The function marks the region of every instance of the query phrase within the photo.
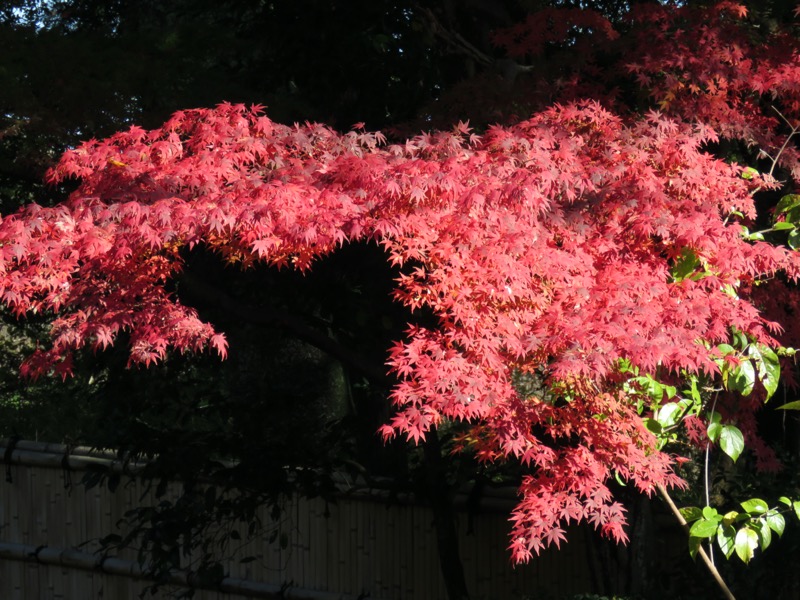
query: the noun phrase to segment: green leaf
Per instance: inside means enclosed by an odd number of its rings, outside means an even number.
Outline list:
[[[800,206],[800,195],[794,194],[790,194],[782,197],[776,206],[774,213],[777,214],[781,214],[785,213],[794,208]]]
[[[727,283],[722,286],[722,290],[729,296],[732,298],[738,298],[738,293],[736,288],[738,287],[739,283],[737,282],[735,286],[731,284],[727,284]]]
[[[734,345],[739,349],[743,350],[747,347],[748,343],[747,336],[741,331],[733,327]]]
[[[722,525],[717,532],[717,543],[727,559],[734,553],[736,532],[731,525]]]
[[[722,356],[727,356],[727,355],[735,353],[736,350],[729,344],[724,343],[718,345],[717,348]]]
[[[783,410],[800,410],[800,400],[796,400],[798,401],[793,401],[776,408]]]
[[[671,270],[671,274],[675,282],[679,282],[683,280],[693,273],[701,263],[694,251],[685,247],[681,254],[676,260]]]
[[[618,366],[620,373],[625,373],[639,371],[633,367],[629,359],[625,358],[621,358],[618,362]]]
[[[782,496],[777,500],[780,502],[784,504],[789,507],[793,506],[792,505],[791,501],[788,497],[784,496]]]
[[[794,250],[800,247],[800,232],[796,229],[789,234],[787,241],[790,248]]]
[[[614,473],[615,479],[618,484],[623,487],[627,487],[627,483],[623,480],[619,472],[615,470]]]
[[[792,506],[798,519],[800,519],[800,501],[792,501]]]
[[[759,175],[758,171],[752,167],[747,167],[742,170],[741,176],[743,179],[750,180]]]
[[[753,363],[749,360],[743,360],[738,367],[732,370],[731,376],[728,381],[729,389],[733,391],[737,391],[746,396],[750,394],[754,387],[756,379],[756,373]]]
[[[772,533],[768,525],[764,519],[759,519],[758,524],[759,529],[757,533],[760,541],[760,548],[763,550],[767,549],[771,543],[772,537]]]
[[[693,375],[690,380],[691,386],[690,393],[692,400],[699,404],[703,402],[699,391],[697,385],[697,377]]]
[[[656,412],[656,419],[663,429],[671,427],[678,423],[683,413],[683,408],[677,403],[672,402],[664,405]]]
[[[789,222],[796,223],[800,220],[800,206],[796,206],[785,212],[785,220]]]
[[[722,430],[722,425],[719,423],[711,423],[708,428],[708,437],[712,442],[717,443]]]
[[[713,520],[717,521],[722,519],[715,518],[719,516],[717,510],[711,506],[707,506],[702,509],[702,515],[704,519],[709,520]]]
[[[777,389],[780,378],[780,364],[778,356],[772,349],[765,345],[761,344],[751,344],[748,348],[748,353],[755,361],[759,379],[767,392],[767,399],[773,395]]]
[[[737,532],[735,539],[735,550],[740,559],[747,564],[753,558],[755,549],[758,547],[759,543],[758,534],[748,527],[744,527]]]
[[[744,441],[742,433],[737,427],[730,425],[723,425],[719,438],[720,447],[734,462],[737,460],[744,448]]]
[[[795,224],[784,221],[773,223],[772,229],[776,231],[795,229]]]
[[[634,377],[632,380],[640,385],[643,392],[657,402],[662,402],[665,392],[669,399],[675,396],[677,391],[675,387],[663,384],[657,381],[649,375]]]
[[[649,418],[645,418],[643,421],[646,428],[652,433],[658,437],[662,432],[662,426],[655,419]]]
[[[716,535],[717,529],[719,525],[719,521],[713,520],[700,519],[694,523],[690,529],[690,536],[700,538],[710,538]]]
[[[739,518],[740,514],[736,511],[730,511],[723,516],[723,525],[729,525],[734,522]]]
[[[749,513],[754,514],[762,514],[766,513],[769,509],[768,504],[763,500],[758,498],[754,498],[741,503],[743,510]]]
[[[766,522],[770,529],[776,533],[781,537],[785,529],[785,519],[781,513],[774,511],[776,512],[771,512],[766,515]]]
[[[697,537],[692,537],[690,536],[688,541],[689,545],[689,552],[692,559],[695,559],[698,552],[701,546],[702,539]]]
[[[702,517],[702,509],[692,506],[690,507],[685,507],[680,509],[681,514],[688,524],[699,519]]]

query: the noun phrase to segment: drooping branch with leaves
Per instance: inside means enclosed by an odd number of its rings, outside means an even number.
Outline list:
[[[546,546],[563,542],[567,523],[586,521],[617,542],[627,540],[625,511],[607,484],[615,476],[647,494],[685,485],[676,467],[684,460],[669,444],[683,430],[699,444],[717,443],[735,459],[746,444],[770,458],[755,429],[753,414],[779,386],[780,355],[789,356],[783,324],[763,301],[772,289],[776,303],[795,303],[800,258],[795,251],[800,202],[791,194],[778,204],[769,227],[750,233],[760,219],[754,195],[786,191],[798,170],[793,138],[800,116],[800,76],[796,38],[779,31],[770,40],[747,35],[743,8],[726,1],[709,9],[648,8],[631,14],[626,37],[596,26],[594,51],[574,72],[586,85],[563,87],[565,98],[595,88],[598,97],[555,104],[516,124],[492,126],[478,135],[466,124],[393,143],[358,126],[344,135],[318,124],[286,126],[271,121],[260,108],[229,104],[177,113],[159,129],[136,128],[69,150],[50,174],[50,182],[80,181],[67,202],[52,208],[30,205],[0,222],[0,299],[18,315],[41,311],[54,315],[51,345],[32,354],[22,370],[27,376],[70,375],[74,351],[128,343],[131,366],[163,360],[169,350],[226,353],[226,337],[183,301],[180,284],[188,250],[203,248],[242,270],[259,264],[307,272],[318,260],[357,240],[378,243],[400,272],[393,297],[408,308],[434,315],[432,326],[413,325],[387,352],[387,370],[398,379],[390,397],[397,412],[381,430],[385,440],[401,435],[417,443],[447,421],[464,425],[458,448],[485,461],[513,461],[526,467],[509,543],[514,562],[526,561]],[[782,528],[776,512],[750,499],[741,513],[688,512],[696,540],[716,536],[748,561],[757,541]],[[516,57],[533,59],[543,48],[526,48],[522,31],[497,37]],[[710,152],[726,141],[741,143],[753,160],[739,163]],[[627,82],[631,105],[601,86],[611,80]],[[565,27],[561,35],[584,34],[596,15]],[[649,36],[661,40],[629,59],[631,45]],[[532,392],[519,385],[527,376],[544,384]],[[691,48],[713,49],[699,59]],[[758,155],[772,158],[766,170]]]

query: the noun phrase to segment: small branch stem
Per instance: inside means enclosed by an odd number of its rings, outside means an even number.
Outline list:
[[[777,154],[772,160],[772,165],[769,172],[769,176],[772,177],[780,157],[788,145],[793,136],[798,133],[798,126],[793,126],[779,110],[773,106],[773,109],[790,128],[791,132],[787,137]]]
[[[705,450],[704,471],[704,480],[705,502],[705,506],[710,506],[710,479],[709,475],[710,467],[710,442],[707,442]],[[714,555],[712,542],[709,540],[709,553],[712,566],[714,563]],[[711,409],[711,414],[714,414],[719,393],[718,391],[714,396],[714,398]]]
[[[718,570],[701,545],[698,549],[698,553],[705,564],[726,600],[737,600],[728,587]],[[688,524],[670,496],[667,490],[661,485],[657,485],[657,490],[659,494],[669,507],[671,511],[681,525],[688,533],[689,529]]]

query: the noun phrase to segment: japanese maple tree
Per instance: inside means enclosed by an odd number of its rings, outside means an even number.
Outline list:
[[[557,11],[497,35],[496,42],[518,59],[535,60],[544,50],[585,53],[559,87],[563,100],[515,124],[492,126],[478,136],[465,123],[393,144],[359,127],[343,135],[319,124],[287,126],[272,122],[260,108],[228,104],[179,112],[157,130],[134,127],[101,141],[91,140],[66,153],[49,175],[50,181],[80,180],[68,201],[52,208],[30,205],[0,222],[0,287],[3,303],[20,316],[38,311],[54,314],[51,345],[34,353],[23,366],[25,376],[70,375],[73,352],[86,347],[101,350],[125,338],[131,366],[163,360],[169,350],[226,352],[225,336],[182,302],[171,284],[181,275],[186,250],[200,246],[243,268],[262,263],[278,268],[313,269],[315,260],[359,239],[377,242],[400,270],[395,300],[436,315],[436,327],[413,326],[388,352],[387,365],[398,381],[391,395],[397,412],[381,431],[386,440],[400,434],[416,442],[448,420],[466,424],[459,446],[486,461],[518,461],[528,468],[512,518],[511,553],[518,563],[565,538],[566,523],[586,520],[614,540],[625,541],[625,512],[606,484],[615,475],[645,493],[683,484],[671,455],[645,419],[687,382],[725,380],[719,411],[738,420],[749,442],[770,465],[769,449],[760,447],[752,415],[776,384],[769,357],[788,340],[773,315],[798,299],[789,282],[800,276],[800,259],[779,235],[770,241],[743,228],[763,221],[753,197],[758,192],[792,185],[800,167],[792,138],[800,121],[800,62],[796,38],[784,31],[752,35],[744,7],[725,2],[707,9],[648,6],[631,12],[621,33],[594,12]],[[713,155],[721,140],[735,141],[752,153],[755,169]],[[757,376],[749,390],[726,381],[758,349]],[[789,199],[778,211],[768,234],[794,228],[798,203]],[[533,393],[523,383],[540,382]]]

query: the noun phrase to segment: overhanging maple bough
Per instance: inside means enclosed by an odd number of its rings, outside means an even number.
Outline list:
[[[741,178],[741,170],[700,151],[709,133],[653,113],[628,123],[591,102],[555,107],[513,127],[495,127],[479,138],[461,124],[452,132],[416,137],[401,145],[383,146],[380,135],[353,131],[342,136],[321,125],[287,127],[273,123],[256,109],[230,105],[178,113],[157,131],[136,128],[67,152],[49,176],[53,182],[76,176],[81,183],[66,203],[49,209],[33,205],[3,219],[0,229],[2,301],[16,313],[53,312],[52,345],[25,362],[25,375],[70,374],[72,352],[83,347],[104,349],[124,330],[130,345],[130,363],[147,365],[164,358],[168,349],[226,352],[225,338],[165,288],[182,270],[181,250],[201,245],[246,268],[259,262],[308,270],[315,259],[350,241],[369,239],[384,245],[389,260],[402,267],[395,298],[413,309],[427,307],[439,317],[438,329],[413,328],[390,351],[389,364],[400,380],[391,396],[399,412],[383,430],[385,439],[401,433],[416,441],[447,419],[472,425],[461,441],[483,460],[518,460],[531,468],[512,518],[512,559],[525,562],[543,547],[563,540],[565,522],[586,520],[616,540],[626,540],[624,511],[605,483],[615,473],[648,494],[658,486],[683,485],[637,413],[618,367],[623,358],[644,372],[717,372],[719,356],[699,341],[725,342],[733,328],[771,347],[779,325],[765,321],[748,296],[749,283],[781,271],[795,280],[800,272],[800,260],[785,248],[743,239],[740,225],[726,219],[733,211],[753,218],[752,181]],[[553,394],[524,395],[512,383],[519,373],[544,373]],[[671,278],[671,268],[688,248],[703,265],[704,277]]]

